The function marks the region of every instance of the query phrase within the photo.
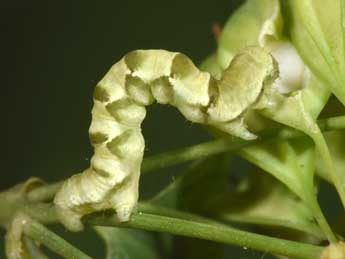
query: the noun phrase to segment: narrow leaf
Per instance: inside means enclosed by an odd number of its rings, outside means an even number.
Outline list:
[[[106,248],[106,259],[151,259],[160,258],[160,256],[156,249],[155,241],[152,233],[145,232],[140,230],[126,229],[121,228],[105,227],[95,227],[95,229],[105,242]]]

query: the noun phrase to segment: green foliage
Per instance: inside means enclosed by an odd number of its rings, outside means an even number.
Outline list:
[[[345,105],[345,89],[344,85],[345,75],[344,68],[345,64],[344,31],[344,0],[331,1],[327,3],[327,9],[324,5],[324,1],[315,1],[307,0],[303,1],[294,0],[290,1],[282,1],[286,15],[287,22],[292,41],[298,49],[300,54],[313,72],[319,78],[325,82],[327,86],[337,97]]]
[[[96,227],[95,229],[104,240],[107,248],[106,255],[106,259],[155,259],[160,258],[154,239],[151,233],[144,232],[139,230],[125,229],[119,229],[108,227]]]

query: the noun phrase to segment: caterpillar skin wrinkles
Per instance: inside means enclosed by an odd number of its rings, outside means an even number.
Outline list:
[[[141,124],[145,117],[146,111],[145,107],[155,102],[174,106],[189,120],[193,122],[212,126],[226,133],[245,139],[252,139],[257,136],[247,130],[242,118],[248,109],[262,109],[267,105],[269,96],[272,92],[272,83],[278,76],[278,68],[276,62],[268,52],[258,47],[251,47],[245,49],[235,56],[228,68],[224,70],[221,80],[214,79],[208,72],[201,72],[188,57],[179,53],[162,50],[140,50],[132,51],[115,64],[97,85],[94,92],[94,105],[92,111],[92,120],[89,133],[91,143],[94,148],[94,154],[90,163],[90,167],[80,174],[75,175],[65,181],[55,198],[56,210],[61,221],[68,229],[77,231],[82,229],[81,217],[92,212],[111,208],[115,210],[119,221],[128,221],[137,203],[138,197],[138,185],[145,144],[141,129]]]

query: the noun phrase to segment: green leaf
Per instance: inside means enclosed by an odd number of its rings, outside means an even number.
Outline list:
[[[238,153],[249,161],[255,164],[262,169],[271,174],[276,178],[283,183],[293,192],[302,199],[305,200],[306,189],[310,193],[310,183],[313,179],[313,171],[312,164],[308,161],[313,159],[314,151],[310,142],[307,139],[301,142],[306,145],[303,154],[305,156],[296,156],[297,152],[290,141],[282,141],[277,144],[275,140],[267,141],[263,143],[259,143],[250,147],[244,148]]]
[[[138,230],[128,229],[109,227],[95,227],[98,234],[104,239],[106,247],[106,259],[150,259],[161,258],[157,250],[154,238],[152,233],[150,233]]]
[[[270,35],[274,37],[280,33],[282,24],[279,1],[277,0],[250,0],[245,2],[235,13],[230,16],[223,29],[219,42],[217,53],[218,62],[223,69],[227,67],[233,57],[238,51],[247,46],[258,45],[263,46],[265,39],[264,39],[266,35]]]
[[[333,163],[327,146],[322,134],[316,122],[317,117],[325,105],[329,97],[329,92],[322,82],[312,74],[305,89],[294,92],[287,96],[276,95],[272,106],[261,111],[265,116],[275,121],[300,130],[311,137],[324,162],[341,198],[344,204],[345,198],[344,188],[341,186],[340,179],[337,173],[334,169]],[[303,175],[308,177],[298,177],[294,178],[293,175],[299,174],[301,170],[297,167],[291,167],[290,164],[301,159],[300,154],[294,157],[293,155],[287,156],[287,161],[283,164],[277,164],[279,152],[272,152],[272,148],[276,148],[281,149],[277,146],[283,145],[285,150],[290,149],[295,152],[297,147],[293,141],[286,141],[279,144],[274,144],[267,146],[261,146],[255,153],[251,152],[251,156],[241,153],[245,157],[273,175],[284,183],[302,199],[306,202],[329,240],[335,240],[335,237],[323,215],[321,210],[315,197],[316,193],[313,184],[314,169],[307,171]],[[306,157],[310,160],[305,165],[315,164],[311,154],[306,153]],[[255,150],[255,146],[247,148],[249,150]],[[308,145],[310,150],[314,149],[312,145]],[[262,156],[266,159],[262,162]]]
[[[281,1],[284,7],[284,19],[287,20],[287,30],[291,36],[292,41],[305,61],[309,66],[315,75],[322,79],[326,83],[328,88],[336,95],[343,104],[345,104],[345,89],[344,85],[345,79],[345,67],[344,16],[344,1],[340,0],[328,1],[325,9],[325,2],[321,0],[293,0],[289,1]]]
[[[209,211],[207,205],[209,201],[220,195],[227,189],[228,168],[228,155],[220,154],[222,155],[212,156],[196,162],[179,177],[154,197],[151,201],[154,204],[175,209],[180,209],[199,214],[210,214],[204,212]],[[170,242],[170,246],[174,246],[174,256],[177,258],[222,258],[224,251],[224,245],[222,244],[202,240],[179,237],[165,237],[166,242]]]
[[[222,69],[218,63],[217,61],[217,57],[216,53],[214,53],[210,55],[199,65],[200,70],[209,72],[212,76],[219,80],[221,77],[222,73]]]
[[[225,192],[228,187],[227,181],[229,164],[229,156],[223,154],[221,155],[213,156],[197,162],[195,163],[179,177],[173,181],[173,182],[154,197],[152,201],[153,202],[158,205],[164,206],[176,209],[185,209],[197,213],[201,213],[207,211],[207,203],[211,200]]]
[[[275,1],[261,1],[249,0],[231,17],[225,26],[218,51],[218,61],[222,67],[226,66],[230,61],[234,52],[247,45],[259,45],[272,50],[273,55],[277,58],[281,73],[282,83],[288,83],[294,80],[294,64],[300,63],[298,54],[293,54],[293,51],[289,51],[287,56],[280,57],[274,53],[276,44],[283,50],[280,54],[285,52],[285,44],[290,50],[294,49],[281,34],[280,4]],[[314,174],[314,145],[308,145],[309,149],[304,152],[302,156],[298,153],[300,149],[297,143],[285,141],[281,143],[272,142],[268,144],[261,144],[247,148],[241,154],[246,158],[271,174],[284,183],[308,205],[324,232],[330,240],[335,240],[334,235],[323,216],[315,197],[316,193],[313,180]],[[272,120],[303,131],[314,140],[316,146],[325,162],[340,195],[345,203],[345,194],[339,184],[339,178],[335,172],[326,144],[315,120],[329,98],[329,89],[311,72],[308,79],[305,72],[302,78],[296,78],[300,81],[294,82],[299,89],[306,88],[286,95],[275,94],[270,101],[272,105],[259,112]],[[299,161],[305,167],[302,174],[298,165]],[[294,60],[293,65],[284,63],[289,58]],[[296,89],[287,85],[286,89]]]
[[[345,163],[344,155],[345,153],[345,131],[343,130],[341,131],[333,131],[325,133],[325,135],[326,141],[329,147],[330,153],[332,157],[334,164],[335,169],[339,172],[342,172],[340,173],[341,181],[342,184],[345,188],[345,171],[344,173]],[[324,163],[320,157],[321,157],[319,153],[317,153],[316,166],[316,170],[318,171],[320,175],[327,175],[327,171],[326,167]]]
[[[331,93],[330,92],[324,83],[317,77],[313,74],[311,74],[308,82],[306,88],[302,90],[302,101],[304,108],[306,111],[315,122],[320,113],[326,104],[329,98]]]
[[[288,228],[303,232],[318,238],[324,238],[323,234],[313,220],[313,215],[306,203],[276,181],[266,175],[261,174],[249,179],[245,178],[238,183],[230,182],[229,170],[230,165],[225,156],[217,156],[208,158],[195,164],[160,193],[152,200],[156,204],[172,208],[185,210],[227,221],[254,224],[264,226],[271,226]],[[301,194],[306,186],[302,186],[303,182],[299,178],[306,178],[305,183],[311,184],[313,168],[307,168],[313,163],[308,163],[309,154],[313,155],[313,149],[306,148],[307,155],[299,155],[300,163],[305,163],[304,172],[295,173],[295,170],[286,170],[286,166],[283,159],[278,166],[277,170],[285,170],[287,178],[298,178],[290,180],[297,184]],[[295,157],[297,156],[288,144],[284,145],[290,152],[289,156],[293,156],[292,161],[296,162]],[[300,146],[311,145],[310,141],[305,140],[307,143],[302,142]],[[293,169],[302,164],[290,164]],[[263,156],[259,158],[263,161],[268,158]],[[291,210],[292,206],[297,209]],[[254,155],[257,150],[253,150]]]
[[[283,185],[268,175],[261,172],[259,172],[252,175],[248,184],[251,187],[245,192],[239,192],[227,196],[226,203],[229,205],[217,216],[222,220],[231,222],[248,223],[266,227],[285,227],[292,230],[296,230],[311,235],[315,238],[319,239],[323,239],[324,237],[323,233],[313,219],[313,214],[310,209],[306,206],[304,202],[291,192]]]
[[[334,235],[323,215],[316,198],[317,191],[314,185],[314,164],[315,158],[314,149],[311,141],[306,138],[301,138],[296,140],[284,141],[277,143],[273,140],[240,150],[240,154],[245,158],[271,174],[283,183],[293,192],[299,197],[300,197],[312,212],[315,218],[318,222],[324,233],[328,239],[335,239]]]

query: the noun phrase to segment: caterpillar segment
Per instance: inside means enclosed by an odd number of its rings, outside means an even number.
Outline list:
[[[94,154],[90,163],[90,167],[80,174],[75,175],[65,181],[55,198],[55,203],[58,215],[63,224],[72,231],[77,231],[82,229],[81,217],[92,212],[108,209],[115,209],[119,221],[128,221],[137,203],[138,197],[138,185],[145,144],[141,129],[141,124],[145,117],[146,111],[145,107],[155,102],[174,106],[190,121],[211,126],[229,134],[246,139],[255,139],[255,135],[246,129],[243,119],[247,109],[264,108],[267,97],[272,91],[271,84],[279,74],[276,63],[270,54],[261,48],[255,47],[250,47],[237,54],[219,81],[215,79],[208,73],[200,71],[187,56],[179,53],[162,50],[137,50],[129,53],[113,66],[95,88],[94,95],[94,105],[92,111],[92,121],[89,131],[90,141],[94,149]]]

